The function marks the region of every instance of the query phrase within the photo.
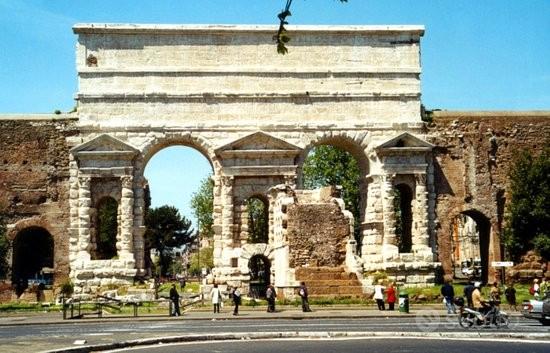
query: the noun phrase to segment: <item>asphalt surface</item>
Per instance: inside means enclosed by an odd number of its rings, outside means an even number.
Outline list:
[[[512,316],[509,328],[500,328],[466,329],[459,327],[457,316],[447,316],[444,311],[430,308],[418,309],[410,314],[395,312],[381,312],[358,307],[349,309],[337,308],[325,308],[316,310],[312,313],[302,313],[298,308],[283,308],[275,314],[266,313],[263,309],[245,310],[238,316],[232,316],[229,311],[215,315],[209,311],[195,310],[186,312],[183,317],[153,316],[144,316],[136,318],[109,317],[100,319],[62,320],[60,313],[37,315],[0,317],[0,352],[36,352],[72,348],[83,352],[88,351],[85,347],[103,345],[102,349],[113,349],[115,344],[121,346],[151,344],[161,342],[178,342],[182,340],[255,339],[282,337],[286,338],[335,337],[370,335],[392,337],[396,336],[437,337],[441,336],[452,337],[457,334],[475,337],[493,337],[522,339],[529,338],[550,340],[550,328],[543,326],[536,321],[524,319],[516,313]]]
[[[222,353],[251,352],[274,353],[298,352],[303,353],[331,353],[354,352],[398,352],[402,353],[409,352],[438,353],[444,352],[451,353],[477,353],[488,352],[511,353],[523,352],[528,353],[546,353],[550,348],[550,343],[508,342],[489,340],[476,340],[408,339],[319,339],[298,340],[288,339],[286,340],[259,340],[192,343],[149,346],[141,348],[119,350],[115,352],[146,353],[144,352],[159,353],[178,353],[183,352],[206,353],[218,352]]]

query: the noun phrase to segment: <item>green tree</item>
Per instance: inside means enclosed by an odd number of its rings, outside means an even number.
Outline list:
[[[202,180],[199,190],[193,194],[191,201],[191,206],[193,209],[194,214],[198,221],[199,230],[201,237],[212,238],[214,234],[213,227],[213,189],[214,183],[210,175]]]
[[[1,214],[0,216],[0,279],[4,279],[7,278],[10,268],[7,258],[10,247],[10,243],[7,236],[6,228],[4,218]]]
[[[96,257],[99,259],[111,259],[117,255],[116,240],[118,229],[118,222],[117,218],[118,214],[118,203],[112,198],[108,197],[101,202],[98,208],[98,231],[96,239]]]
[[[248,222],[248,229],[249,237],[248,241],[251,243],[268,243],[268,215],[267,208],[264,202],[258,198],[254,197],[247,200]]]
[[[517,261],[526,251],[534,249],[548,261],[550,257],[550,147],[548,144],[538,156],[534,156],[528,151],[520,151],[516,157],[514,164],[509,174],[510,182],[510,200],[507,211],[507,223],[503,238],[504,244],[510,258]]]
[[[193,241],[194,236],[194,232],[191,228],[191,221],[180,215],[179,211],[173,206],[164,205],[160,207],[150,209],[147,213],[145,221],[146,225],[146,236],[147,248],[152,249],[156,249],[159,255],[159,265],[158,274],[165,276],[173,260],[173,250]]]
[[[284,8],[277,16],[279,20],[279,26],[278,30],[276,34],[273,38],[277,45],[277,52],[283,55],[289,52],[287,48],[286,49],[286,44],[290,41],[290,37],[285,27],[288,23],[287,18],[291,16],[290,10],[293,0],[286,0],[286,4]],[[343,3],[349,0],[338,0]]]
[[[190,262],[189,273],[192,275],[201,275],[201,268],[206,268],[210,269],[213,268],[213,247],[207,247],[200,249],[191,255]]]
[[[322,187],[332,185],[338,185],[342,186],[343,192],[343,198],[347,209],[354,215],[355,221],[355,237],[358,242],[360,241],[359,232],[360,209],[359,205],[360,199],[360,195],[358,183],[360,176],[360,171],[357,161],[350,153],[330,145],[321,145],[312,149],[305,161],[303,167],[303,171],[304,187],[309,189]]]

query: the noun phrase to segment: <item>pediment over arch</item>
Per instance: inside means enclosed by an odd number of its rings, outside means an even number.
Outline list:
[[[238,139],[230,143],[215,149],[217,154],[227,151],[291,151],[298,152],[302,149],[297,146],[271,135],[261,131],[259,131]]]
[[[103,134],[95,138],[71,149],[70,152],[78,158],[80,159],[85,158],[94,158],[102,156],[108,156],[125,159],[132,158],[139,153],[139,150],[128,144],[118,139],[107,134]]]
[[[295,159],[301,151],[301,148],[264,132],[259,131],[238,139],[220,147],[215,150],[216,155],[220,157],[223,169],[225,175],[256,176],[279,175],[294,175],[296,171]]]
[[[382,143],[375,148],[378,154],[398,154],[430,152],[434,147],[434,145],[407,132],[404,132]]]

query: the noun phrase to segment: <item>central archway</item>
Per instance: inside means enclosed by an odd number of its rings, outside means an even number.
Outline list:
[[[305,175],[308,169],[316,168],[316,166],[309,162],[313,152],[317,150],[321,151],[324,155],[321,161],[325,168],[329,169],[333,180],[345,179],[334,166],[328,166],[326,159],[336,157],[336,164],[344,166],[345,173],[350,172],[356,175],[354,180],[347,180],[341,185],[343,189],[343,197],[346,205],[346,209],[354,214],[354,234],[357,245],[357,251],[360,252],[361,247],[367,201],[368,183],[366,177],[369,173],[369,161],[365,151],[365,147],[362,140],[357,140],[344,136],[327,136],[311,142],[302,152],[298,157],[296,163],[298,167],[297,174],[297,182],[298,188],[313,188],[331,185],[334,185],[334,181],[326,180],[312,184],[307,182]]]
[[[12,281],[15,285],[17,295],[21,295],[28,286],[30,282],[41,283],[48,285],[52,284],[53,279],[54,253],[54,242],[52,236],[46,229],[39,227],[29,227],[18,232],[14,240],[13,247]]]

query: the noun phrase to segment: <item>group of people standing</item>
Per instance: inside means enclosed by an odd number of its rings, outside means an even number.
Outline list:
[[[377,304],[378,309],[382,311],[382,310],[386,310],[384,296],[386,297],[386,301],[388,304],[388,310],[392,311],[395,310],[395,304],[397,300],[396,289],[394,282],[390,282],[386,288],[384,285],[384,281],[380,279],[374,287],[374,294],[373,298],[374,298]]]

